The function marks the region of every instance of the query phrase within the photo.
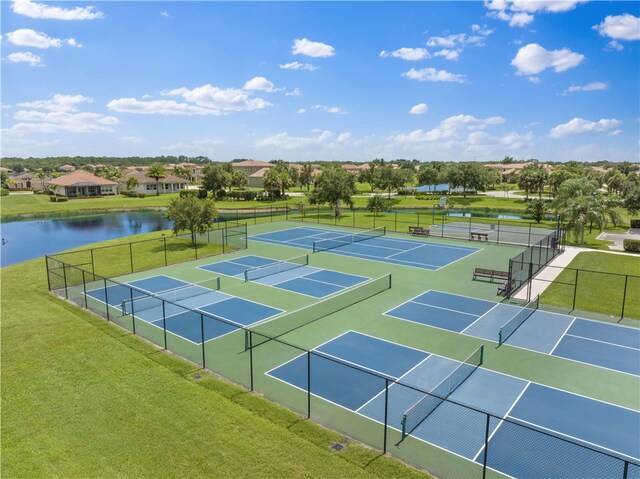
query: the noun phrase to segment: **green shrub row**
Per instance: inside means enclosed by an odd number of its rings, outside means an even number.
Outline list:
[[[53,195],[55,196],[50,196],[50,201],[53,202],[65,202],[70,198],[62,196],[57,196]]]
[[[630,239],[624,239],[623,243],[624,249],[626,252],[640,253],[640,240]]]

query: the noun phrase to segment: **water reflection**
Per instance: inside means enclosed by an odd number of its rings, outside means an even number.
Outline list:
[[[2,240],[2,246],[0,250],[0,265],[5,266],[87,244],[131,235],[163,230],[171,228],[171,223],[164,216],[163,212],[153,211],[146,212],[128,212],[95,214],[47,220],[29,220],[4,223],[0,224]]]

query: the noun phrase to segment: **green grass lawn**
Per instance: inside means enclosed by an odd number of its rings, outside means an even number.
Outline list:
[[[623,298],[625,309],[624,316],[629,318],[640,319],[640,262],[640,257],[597,252],[581,252],[545,291],[541,296],[541,303],[572,309],[574,299],[574,287],[576,280],[576,270],[589,270],[578,272],[578,285],[575,297],[575,309],[579,310],[596,312],[615,317],[620,317],[622,313]],[[624,297],[625,283],[625,277],[620,275],[635,275],[627,280],[627,289],[626,298]],[[588,271],[609,273],[617,273],[618,275],[597,274]]]
[[[2,451],[1,464],[4,477],[318,477],[425,477],[412,469],[350,441],[266,400],[196,369],[192,364],[160,351],[142,340],[48,293],[43,260],[34,260],[1,269],[3,378],[2,385]],[[348,444],[341,452],[331,452],[330,445],[337,442]]]

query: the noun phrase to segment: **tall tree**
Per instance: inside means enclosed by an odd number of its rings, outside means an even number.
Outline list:
[[[335,217],[340,217],[343,203],[351,207],[353,203],[351,196],[355,193],[355,176],[350,173],[340,166],[332,166],[325,169],[316,177],[314,190],[308,196],[310,204],[329,204],[334,210]]]
[[[450,187],[463,189],[463,197],[466,197],[467,192],[471,190],[484,190],[488,179],[487,167],[475,162],[463,162],[449,165],[447,172],[447,179]]]
[[[400,189],[413,180],[413,169],[411,170],[400,168],[395,168],[390,164],[384,164],[384,165],[376,167],[373,177],[373,183],[376,188],[388,191],[388,198],[391,198],[391,191]]]
[[[417,177],[418,179],[418,183],[420,186],[424,185],[428,185],[428,190],[431,191],[431,186],[435,186],[439,183],[440,175],[440,171],[437,166],[431,163],[425,163],[420,166]]]
[[[245,172],[237,169],[234,169],[230,175],[230,186],[233,188],[242,188],[248,184],[248,178]]]
[[[229,186],[231,178],[229,173],[226,169],[224,165],[218,164],[209,164],[204,167],[203,171],[202,188],[207,191],[211,191],[215,197],[218,192],[223,190]]]
[[[304,163],[298,177],[298,182],[301,187],[306,187],[308,192],[313,181],[313,176],[314,166],[310,163]]]
[[[177,235],[181,231],[189,231],[191,234],[192,245],[196,247],[196,236],[207,232],[211,225],[212,220],[218,215],[213,200],[207,199],[200,199],[188,194],[188,196],[180,197],[173,199],[169,204],[167,212],[167,218],[173,222],[173,232]]]
[[[538,193],[540,199],[541,197],[548,178],[548,173],[545,168],[538,164],[533,163],[524,167],[518,176],[518,185],[525,191],[526,199],[527,199],[530,192]]]
[[[272,194],[276,192],[283,197],[286,193],[287,189],[294,185],[294,183],[290,173],[290,166],[283,162],[278,162],[272,167],[268,169],[264,176],[263,182],[265,190]]]
[[[175,176],[188,180],[191,180],[191,170],[185,167],[181,166],[175,166],[173,172]]]
[[[154,178],[156,181],[156,195],[160,194],[159,193],[159,178],[167,178],[167,172],[163,164],[159,162],[157,162],[150,165],[146,172],[146,176],[150,178]]]

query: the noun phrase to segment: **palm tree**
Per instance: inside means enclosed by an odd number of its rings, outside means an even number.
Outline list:
[[[167,174],[166,170],[163,164],[159,163],[152,163],[149,167],[146,173],[146,177],[154,178],[156,181],[156,194],[159,195],[159,190],[158,186],[160,178],[166,178]]]

